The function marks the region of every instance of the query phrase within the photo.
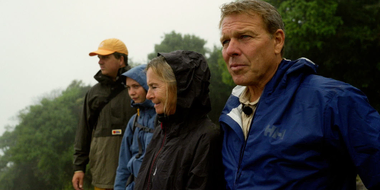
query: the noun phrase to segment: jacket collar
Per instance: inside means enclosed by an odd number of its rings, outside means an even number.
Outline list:
[[[316,74],[316,71],[318,66],[307,58],[300,58],[294,61],[283,59],[281,62],[275,74],[272,78],[266,85],[263,93],[265,93],[269,95],[273,93],[279,89],[282,89],[286,87],[286,85],[290,84],[289,81],[290,80],[296,76],[296,78],[302,77],[306,75],[312,74]]]
[[[118,73],[115,81],[110,77],[102,74],[100,69],[94,76],[94,77],[99,83],[104,84],[112,84],[117,81],[118,82],[125,83],[125,77],[121,75],[123,73],[129,70],[130,68],[130,66],[125,66],[127,67],[123,67],[118,70]]]
[[[177,109],[175,114],[167,116],[168,115],[161,114],[157,114],[157,118],[159,122],[161,122],[161,129],[171,136],[179,136],[180,134],[187,133],[193,129],[194,127],[190,125],[189,124],[190,121],[196,121],[204,117],[207,117],[207,112],[205,113],[204,111],[195,109],[185,109],[177,106]]]
[[[140,103],[135,103],[132,99],[131,102],[131,106],[134,107],[142,109],[147,109],[154,108],[154,105],[151,100],[146,99],[144,102]]]

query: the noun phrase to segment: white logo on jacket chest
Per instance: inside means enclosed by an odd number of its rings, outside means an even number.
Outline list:
[[[269,125],[265,128],[264,135],[264,136],[273,137],[271,138],[278,139],[276,138],[280,139],[283,139],[285,134],[286,130],[281,130],[277,128],[279,127]]]

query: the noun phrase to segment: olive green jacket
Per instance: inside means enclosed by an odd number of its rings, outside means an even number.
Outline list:
[[[86,171],[86,166],[89,162],[92,179],[92,184],[99,188],[113,188],[119,155],[120,146],[125,128],[131,116],[136,113],[136,109],[131,107],[131,100],[125,87],[125,78],[121,74],[130,68],[129,66],[119,69],[119,75],[114,82],[109,76],[102,75],[100,71],[93,77],[99,82],[93,86],[87,93],[85,97],[82,113],[76,135],[74,149],[75,150],[73,163],[74,167],[74,171]],[[98,109],[100,102],[105,100],[115,88],[123,88],[123,90],[114,97],[111,101],[106,104],[100,112],[97,118],[96,110]]]

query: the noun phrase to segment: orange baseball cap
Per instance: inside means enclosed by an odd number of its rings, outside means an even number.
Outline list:
[[[111,39],[107,39],[101,42],[97,50],[89,53],[89,56],[102,55],[109,55],[115,52],[122,53],[128,55],[128,51],[126,46],[125,45],[121,40],[114,38],[109,38]]]

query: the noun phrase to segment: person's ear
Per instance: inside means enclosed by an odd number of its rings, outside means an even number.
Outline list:
[[[275,54],[281,54],[281,52],[283,48],[285,40],[285,34],[283,30],[282,29],[278,29],[273,35],[274,44],[274,48]]]
[[[124,67],[125,66],[124,61],[124,56],[121,55],[119,60],[119,64],[120,68]]]

